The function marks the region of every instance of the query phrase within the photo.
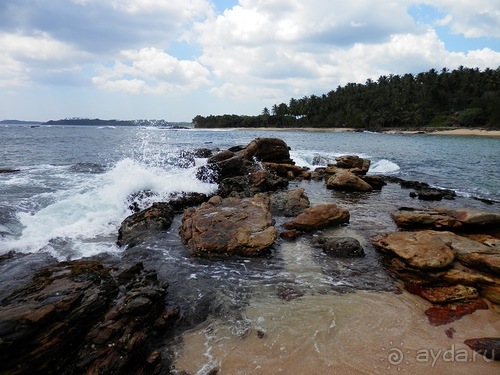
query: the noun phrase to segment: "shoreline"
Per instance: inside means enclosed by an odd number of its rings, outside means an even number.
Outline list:
[[[418,130],[406,130],[392,129],[379,131],[379,133],[386,134],[415,134],[442,135],[465,136],[474,136],[485,137],[500,138],[500,130],[489,130],[477,128],[454,128],[452,129],[448,129],[430,130],[426,129]],[[234,128],[234,130],[247,130],[270,131],[293,131],[316,132],[361,132],[365,131],[376,132],[368,129],[364,130],[360,130],[355,128],[313,128],[309,127],[303,128],[263,128]]]

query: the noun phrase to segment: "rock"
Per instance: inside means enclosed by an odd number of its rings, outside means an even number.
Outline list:
[[[133,214],[125,219],[122,223],[118,233],[117,246],[124,246],[133,247],[146,238],[165,230],[171,226],[174,215],[174,211],[169,203],[159,202],[155,203],[149,208]]]
[[[398,226],[407,229],[418,229],[425,228],[441,230],[462,231],[487,231],[493,229],[497,229],[500,225],[500,214],[492,213],[469,209],[464,209],[454,210],[443,207],[436,207],[432,209],[419,209],[403,207],[391,215]]]
[[[56,373],[64,369],[64,373],[138,374],[145,373],[158,374],[162,372],[161,356],[151,343],[151,336],[165,330],[173,321],[174,315],[165,306],[166,289],[159,285],[154,273],[144,270],[141,263],[131,266],[118,274],[96,261],[80,260],[60,263],[42,269],[35,274],[32,281],[14,292],[0,303],[0,372],[9,374],[44,373]]]
[[[462,227],[462,223],[455,218],[445,214],[435,211],[410,208],[400,208],[400,210],[391,214],[392,218],[399,227],[407,229],[421,229],[452,230],[458,229]]]
[[[278,293],[279,298],[286,301],[290,301],[298,298],[304,296],[304,293],[298,287],[291,285],[287,285],[289,286],[283,286],[279,288]]]
[[[321,237],[315,241],[323,250],[326,253],[332,256],[337,257],[361,257],[365,256],[363,248],[357,239],[350,237]]]
[[[329,189],[349,191],[371,192],[373,189],[370,185],[359,177],[352,173],[348,171],[339,171],[332,176],[327,180],[326,187]]]
[[[479,298],[470,302],[459,303],[455,303],[444,305],[434,306],[426,310],[425,313],[427,315],[429,322],[433,325],[437,326],[447,324],[462,318],[464,316],[472,313],[477,310],[484,309],[482,310],[487,310],[488,306],[484,300]]]
[[[250,142],[242,152],[244,157],[248,160],[253,160],[255,157],[256,161],[283,164],[295,164],[290,157],[289,148],[283,140],[276,138],[257,138]]]
[[[296,230],[305,232],[323,228],[330,226],[339,225],[349,222],[350,216],[349,211],[335,204],[321,204],[310,208],[309,208],[290,221],[283,224],[283,228],[290,230]]]
[[[496,284],[496,285],[483,286],[480,291],[481,296],[494,303],[500,305],[500,284]]]
[[[287,217],[291,217],[296,216],[301,213],[306,209],[310,207],[310,203],[308,198],[303,188],[296,189],[280,192],[275,193],[270,196],[270,210],[273,215],[283,216]]]
[[[294,165],[290,164],[283,164],[276,163],[264,162],[263,165],[265,169],[271,171],[275,173],[279,176],[285,178],[292,179],[298,177],[303,177],[307,171],[307,168]]]
[[[15,173],[20,172],[20,169],[0,169],[0,174]]]
[[[464,341],[465,344],[478,353],[491,360],[500,361],[500,338],[479,338],[475,339],[469,339]]]
[[[381,190],[384,185],[385,187],[386,183],[381,176],[374,176],[362,175],[364,176],[360,176],[360,178],[371,186],[373,190]]]
[[[240,199],[235,197],[225,198],[218,196],[213,197],[207,202],[196,208],[188,208],[184,213],[180,230],[181,238],[188,248],[189,253],[194,256],[209,257],[222,257],[235,255],[254,256],[262,254],[274,244],[277,236],[276,230],[272,223],[272,218],[269,209],[269,198],[265,195],[261,194],[253,197]]]
[[[455,235],[450,232],[440,232],[427,230],[416,232],[396,232],[378,235],[372,239],[372,243],[380,250],[391,253],[398,256],[412,266],[422,269],[430,269],[443,268],[449,266],[453,261],[455,257],[454,248],[450,246],[450,236]]]
[[[370,160],[361,158],[355,155],[347,155],[341,156],[336,158],[336,164],[337,168],[348,169],[352,173],[358,175],[364,175],[368,172],[371,162]]]
[[[409,291],[410,293],[418,295],[432,303],[445,304],[460,301],[464,301],[477,299],[479,296],[477,289],[473,287],[461,285],[428,287],[423,287],[412,284],[405,284],[405,289]]]
[[[450,284],[461,284],[475,286],[487,285],[498,284],[500,285],[500,279],[477,272],[470,269],[463,270],[455,269],[450,269],[441,276],[442,280]]]

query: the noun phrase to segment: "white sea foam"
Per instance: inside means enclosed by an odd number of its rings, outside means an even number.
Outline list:
[[[51,193],[53,202],[34,213],[22,212],[17,216],[24,228],[19,239],[2,242],[2,248],[25,252],[48,251],[60,259],[75,258],[93,255],[100,252],[119,251],[113,245],[119,227],[124,218],[131,214],[126,200],[131,194],[145,190],[153,191],[157,200],[165,199],[173,192],[193,192],[210,193],[216,186],[198,181],[194,175],[196,169],[172,169],[168,170],[157,167],[150,167],[131,159],[125,159],[118,162],[115,167],[103,174],[89,175],[85,183],[66,190]]]
[[[371,166],[369,170],[369,173],[380,174],[387,174],[396,173],[400,171],[400,167],[395,163],[385,159],[381,159],[371,164]]]

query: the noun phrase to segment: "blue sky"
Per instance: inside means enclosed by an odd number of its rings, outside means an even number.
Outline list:
[[[452,70],[460,66],[497,69],[500,65],[500,0],[349,0],[183,0],[2,0],[0,7],[0,119],[46,120],[73,117],[136,119],[164,119],[172,121],[190,121],[194,116],[229,113],[255,115],[265,107],[313,94],[320,95],[349,82],[364,83],[368,78],[377,79],[380,75],[414,73],[446,67]]]

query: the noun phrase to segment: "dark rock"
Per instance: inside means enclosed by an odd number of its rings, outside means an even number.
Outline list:
[[[282,164],[295,164],[290,157],[289,148],[283,140],[276,138],[257,138],[249,143],[244,150],[242,150],[244,157],[249,160],[255,159],[261,162],[266,162]]]
[[[357,239],[350,237],[321,237],[315,241],[323,250],[326,253],[335,257],[361,257],[365,256],[363,248]]]
[[[20,169],[0,169],[0,174],[15,173],[20,172]]]
[[[304,296],[304,294],[299,288],[295,286],[287,285],[288,286],[283,286],[279,288],[278,294],[279,298],[286,301],[290,301],[298,298]]]
[[[146,238],[156,234],[169,228],[172,223],[174,215],[174,211],[169,203],[156,202],[149,208],[133,214],[125,219],[122,223],[118,233],[117,242],[118,246],[124,246],[133,247]]]
[[[165,308],[166,288],[159,286],[154,274],[144,270],[142,266],[132,266],[132,270],[125,271],[134,276],[122,278],[127,283],[120,286],[117,282],[118,276],[97,261],[82,260],[59,263],[39,270],[30,283],[15,291],[0,303],[0,373],[11,374],[40,374],[61,372],[66,373],[137,374],[147,373],[156,374],[163,372],[160,353],[150,346],[152,336],[166,329],[168,325],[173,323],[173,314]]]
[[[469,339],[464,341],[464,343],[476,352],[491,360],[500,361],[500,338],[485,338]]]
[[[310,207],[310,203],[304,189],[300,188],[297,189],[280,192],[275,193],[270,196],[270,210],[273,215],[283,216],[287,217],[291,217],[296,216],[301,213],[306,209]]]
[[[384,185],[385,187],[386,183],[381,176],[373,176],[363,175],[365,176],[360,176],[360,178],[371,186],[373,190],[381,190]]]

